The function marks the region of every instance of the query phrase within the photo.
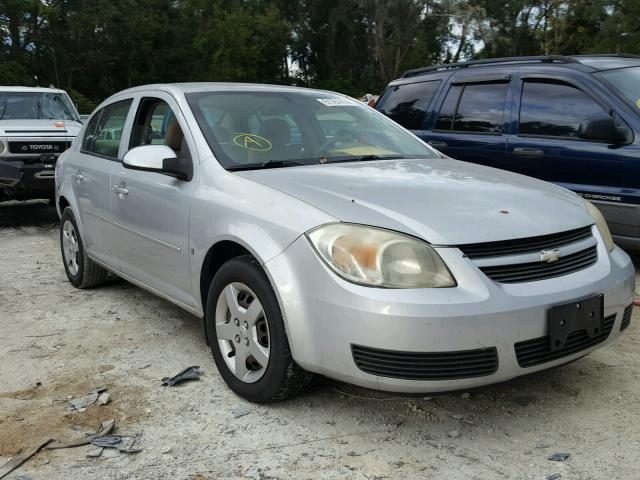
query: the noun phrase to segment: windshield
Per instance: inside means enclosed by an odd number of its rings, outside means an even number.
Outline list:
[[[187,94],[187,99],[210,146],[225,168],[234,169],[313,164],[360,160],[402,158],[437,158],[437,154],[427,147],[413,135],[369,107],[355,100],[324,92],[202,92]]]
[[[0,120],[17,119],[45,119],[79,121],[72,105],[67,96],[61,93],[39,92],[0,92]]]
[[[634,67],[598,72],[597,74],[608,81],[621,95],[627,101],[638,111],[640,111],[640,67]]]

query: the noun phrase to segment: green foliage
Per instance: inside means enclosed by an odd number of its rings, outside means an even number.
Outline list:
[[[72,88],[68,88],[67,92],[76,106],[77,109],[80,114],[89,114],[96,108],[97,104],[89,99],[85,95]]]
[[[408,68],[469,58],[542,54],[613,53],[619,52],[640,53],[640,0],[269,0],[0,0],[0,84],[56,85],[69,91],[83,112],[116,91],[144,83],[192,81],[233,81],[296,84],[337,90],[355,96],[378,91]]]

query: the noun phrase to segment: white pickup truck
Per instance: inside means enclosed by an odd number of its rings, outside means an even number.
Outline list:
[[[54,195],[54,175],[56,158],[69,147],[82,127],[79,115],[67,93],[60,89],[27,87],[10,87],[0,86],[0,200],[52,199]]]

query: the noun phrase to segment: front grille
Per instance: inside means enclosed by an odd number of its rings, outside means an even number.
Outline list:
[[[631,306],[626,307],[623,314],[620,330],[621,331],[625,329],[630,325],[632,314],[633,305],[629,305]]]
[[[545,250],[550,250],[591,237],[591,226],[554,234],[511,240],[463,245],[457,246],[468,258],[472,259],[492,257],[529,253],[535,253]]]
[[[70,147],[71,142],[61,141],[56,141],[46,142],[36,141],[30,142],[27,141],[23,142],[9,142],[9,149],[10,153],[21,154],[58,154],[63,152]]]
[[[490,375],[496,372],[498,367],[498,356],[496,347],[452,352],[435,352],[431,353],[392,351],[360,346],[352,344],[352,354],[357,367],[361,370],[372,375],[409,380],[447,380],[477,377]]]
[[[585,329],[570,334],[564,346],[560,349],[551,351],[550,344],[550,337],[546,336],[521,342],[515,343],[515,350],[518,362],[521,367],[529,367],[552,361],[575,353],[591,347],[600,343],[607,339],[611,332],[615,321],[615,314],[604,319],[603,331],[589,339]]]
[[[569,274],[589,267],[596,263],[597,259],[597,245],[579,252],[561,257],[558,261],[553,263],[541,262],[537,262],[496,266],[480,267],[480,270],[493,280],[500,283],[519,283],[543,280]]]

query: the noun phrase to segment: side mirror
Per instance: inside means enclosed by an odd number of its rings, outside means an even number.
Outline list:
[[[180,180],[189,181],[192,176],[192,172],[181,163],[172,149],[165,145],[142,145],[129,150],[125,155],[123,159],[123,166],[128,169],[159,173],[175,177]]]
[[[589,118],[584,121],[580,124],[578,134],[581,139],[605,142],[615,144],[623,144],[629,142],[628,128],[614,117],[605,114]]]

